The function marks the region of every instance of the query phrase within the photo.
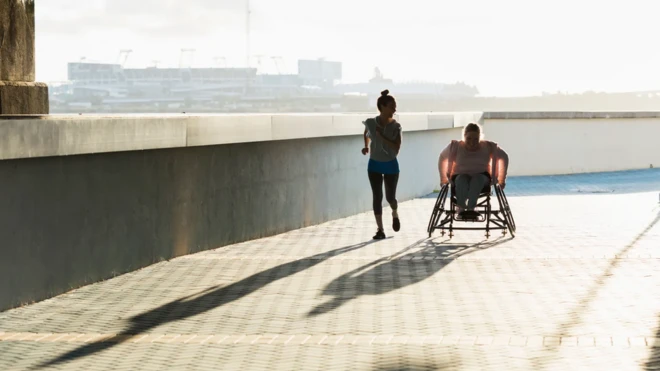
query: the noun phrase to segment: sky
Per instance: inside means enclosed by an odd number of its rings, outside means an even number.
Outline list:
[[[375,66],[387,77],[399,81],[419,80],[451,83],[460,81],[476,86],[483,96],[520,96],[556,92],[660,90],[660,49],[658,45],[660,0],[468,0],[250,0],[250,64],[264,73],[296,73],[298,59],[324,59],[343,62],[343,82],[363,82],[372,77]],[[53,82],[67,80],[66,63],[82,60],[115,63],[122,48],[133,50],[124,67],[141,68],[157,64],[162,67],[176,67],[181,63],[198,67],[221,66],[242,67],[246,65],[246,0],[41,0],[36,3],[36,72],[38,81]],[[194,60],[188,52],[181,60],[181,51],[195,48]],[[272,57],[279,57],[279,66]]]

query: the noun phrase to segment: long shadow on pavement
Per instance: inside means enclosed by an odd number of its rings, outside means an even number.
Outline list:
[[[655,342],[652,346],[651,350],[651,354],[649,358],[645,363],[645,370],[651,371],[652,370],[656,370],[656,371],[660,369],[660,319],[657,325],[658,327],[655,337]]]
[[[660,370],[660,317],[659,319],[656,332],[654,343],[651,348],[651,353],[649,359],[645,363],[645,369],[650,371],[651,370]],[[656,217],[656,222],[658,222],[660,218],[660,212],[657,219]],[[654,295],[651,292],[650,295]]]
[[[377,241],[373,240],[343,247],[290,262],[259,272],[227,286],[216,286],[195,294],[170,302],[159,307],[131,318],[130,327],[120,333],[113,342],[96,342],[75,349],[52,360],[42,364],[37,367],[47,367],[85,357],[111,348],[128,340],[130,336],[140,334],[164,324],[194,316],[230,303],[254,292],[273,282],[288,277],[317,265],[332,257],[362,248]]]
[[[615,258],[610,261],[604,272],[600,274],[596,280],[568,316],[570,320],[559,325],[554,335],[555,337],[570,336],[572,329],[581,324],[584,316],[588,310],[593,300],[597,298],[599,292],[614,276],[615,270],[626,260]],[[641,231],[626,245],[615,255],[618,256],[624,256],[642,240],[660,221],[660,210],[656,215],[654,219],[649,222],[645,228]],[[543,355],[545,356],[533,358],[532,364],[537,365],[543,365],[538,369],[542,369],[552,361],[552,356]],[[660,349],[654,346],[655,358],[660,358],[660,354],[657,353]],[[652,355],[651,360],[655,359]]]
[[[352,300],[364,295],[381,295],[422,281],[430,277],[459,257],[498,245],[510,240],[512,238],[501,238],[488,242],[483,242],[472,244],[449,245],[428,240],[422,240],[417,243],[422,249],[402,255],[414,245],[405,249],[397,254],[382,258],[339,276],[326,286],[322,295],[331,296],[330,300],[317,306],[308,313],[308,317],[320,315],[331,311]]]
[[[422,361],[412,361],[405,358],[407,357],[396,357],[399,359],[394,359],[397,354],[395,353],[391,355],[391,359],[379,359],[377,363],[385,365],[377,365],[372,368],[373,371],[427,371],[432,370],[436,371],[441,370],[456,370],[461,368],[460,360],[455,358],[450,362],[449,361],[439,364],[433,361],[426,360]]]

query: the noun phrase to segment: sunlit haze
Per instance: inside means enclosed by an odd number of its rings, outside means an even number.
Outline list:
[[[399,81],[421,80],[443,82],[463,81],[477,86],[481,94],[504,96],[538,94],[542,92],[619,91],[660,89],[660,53],[655,40],[660,28],[656,16],[659,3],[649,0],[607,1],[600,0],[554,1],[504,0],[410,0],[406,1],[374,0],[311,1],[307,0],[251,0],[250,50],[252,64],[264,72],[276,72],[272,56],[281,57],[282,69],[295,72],[297,58],[322,58],[343,62],[343,82],[362,82],[368,80],[376,66],[389,78]],[[201,67],[225,63],[230,66],[245,66],[246,49],[246,0],[197,0],[184,2],[169,0],[41,0],[37,8],[37,79],[48,82],[66,80],[66,63],[84,58],[88,61],[115,62],[120,49],[133,49],[126,65],[130,67],[165,66],[179,66],[181,48],[196,48],[192,64]]]

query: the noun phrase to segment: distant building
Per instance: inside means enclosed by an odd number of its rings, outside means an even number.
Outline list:
[[[297,74],[258,74],[257,68],[125,68],[119,64],[79,62],[68,63],[68,81],[51,90],[51,105],[54,112],[178,112],[182,111],[225,112],[269,112],[286,111],[299,112],[322,111],[371,111],[381,90],[388,89],[400,99],[413,99],[430,102],[461,97],[474,97],[478,92],[475,88],[463,84],[411,83],[395,83],[383,77],[377,69],[372,79],[365,83],[357,84],[341,84],[342,74],[342,63],[320,60],[299,60]]]

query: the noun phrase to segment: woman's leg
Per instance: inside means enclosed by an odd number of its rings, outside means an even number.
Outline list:
[[[470,175],[465,174],[461,174],[455,177],[454,183],[456,198],[459,213],[465,210],[468,200],[468,196],[470,188],[470,182],[471,178]]]
[[[484,187],[489,181],[489,179],[486,175],[482,174],[476,174],[471,177],[469,185],[467,206],[467,210],[473,210],[476,206],[478,199],[479,195]]]
[[[396,192],[399,176],[398,172],[397,174],[388,174],[384,175],[385,195],[388,202],[392,210],[393,224],[393,231],[399,231],[400,227],[400,223],[398,213],[398,202],[396,198]]]
[[[373,207],[374,213],[378,227],[379,231],[383,231],[382,216],[382,211],[383,189],[382,191],[383,183],[383,174],[378,173],[369,171],[368,174],[369,179],[372,190],[373,200]]]

